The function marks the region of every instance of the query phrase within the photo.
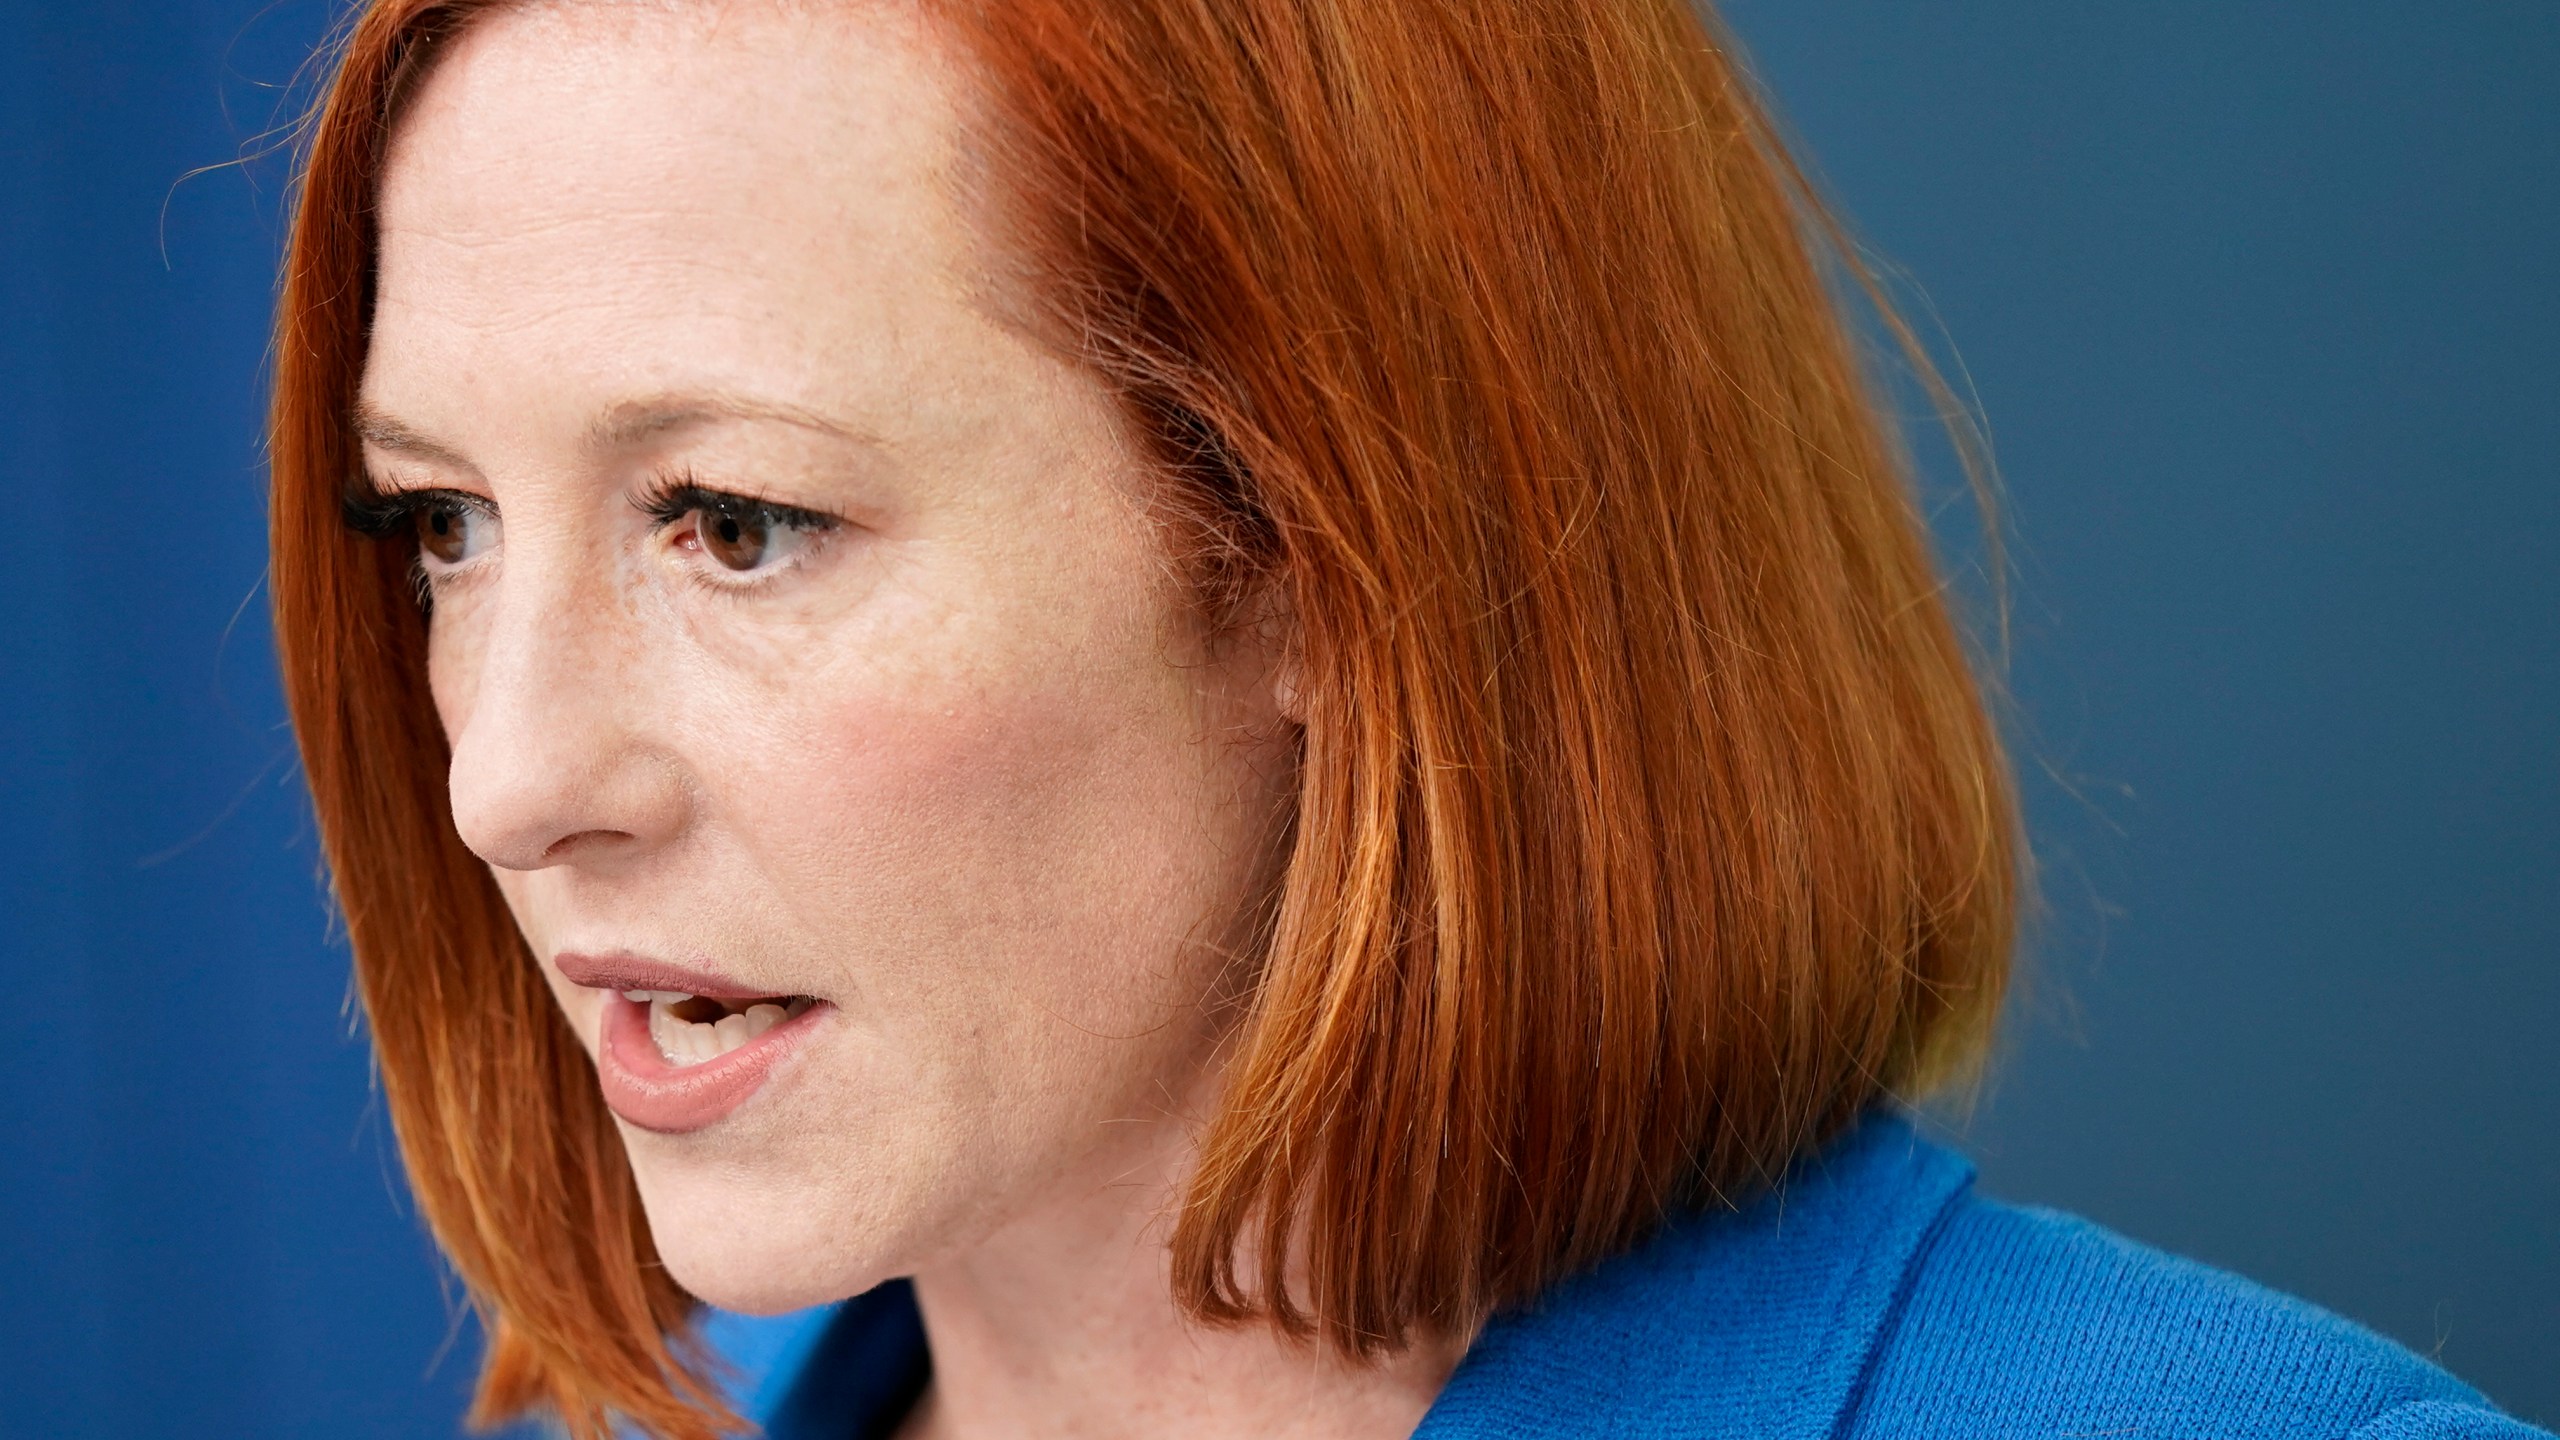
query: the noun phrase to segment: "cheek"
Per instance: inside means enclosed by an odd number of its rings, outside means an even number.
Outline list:
[[[939,1008],[966,998],[982,1012],[1036,1011],[1072,1026],[1150,1002],[1175,978],[1185,939],[1216,905],[1223,868],[1211,821],[1233,802],[1214,746],[1200,739],[1187,711],[1157,687],[1097,685],[1071,672],[1048,672],[965,687],[850,696],[806,717],[792,748],[820,758],[741,801],[736,833],[789,895],[805,933],[841,937],[848,980]]]
[[[696,1288],[788,1271],[796,1288],[729,1297],[763,1306],[826,1299],[949,1253],[1042,1199],[1132,1174],[1164,1139],[1160,1121],[1209,1076],[1215,1034],[1202,1001],[1219,962],[1210,937],[1241,903],[1255,874],[1256,768],[1232,745],[1202,739],[1191,681],[1148,649],[1068,644],[1039,647],[1042,663],[963,663],[990,650],[955,639],[942,664],[894,677],[874,668],[764,693],[716,716],[726,744],[692,737],[705,822],[696,862],[733,882],[739,930],[758,934],[798,982],[836,1002],[840,1016],[766,1107],[724,1134],[670,1144],[635,1136],[640,1175],[670,1268]]]
[[[942,1133],[976,1132],[1017,1154],[1052,1152],[1084,1133],[1081,1123],[1186,1084],[1206,1049],[1205,993],[1217,960],[1214,939],[1246,896],[1266,822],[1248,759],[1228,744],[1204,738],[1191,675],[1160,658],[1144,625],[1093,624],[1031,646],[942,632],[935,665],[867,667],[738,709],[724,760],[698,770],[722,837],[813,968],[810,986],[837,999],[859,1044],[847,1047],[843,1082],[869,1099],[901,1094]]]
[[[427,620],[426,668],[431,699],[443,733],[450,745],[468,716],[478,691],[479,660],[485,648],[478,606],[469,593],[449,593],[438,598]]]

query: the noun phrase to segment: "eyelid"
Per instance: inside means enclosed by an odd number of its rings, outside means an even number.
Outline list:
[[[761,514],[770,522],[811,534],[833,530],[844,523],[842,517],[753,495],[710,488],[684,474],[658,476],[647,490],[633,499],[634,506],[663,526],[675,524],[696,510],[728,515]]]
[[[499,517],[495,502],[471,492],[443,487],[385,487],[368,480],[358,487],[351,487],[341,501],[342,520],[352,531],[370,538],[393,538],[404,534],[420,510],[439,502],[473,510],[493,519]]]

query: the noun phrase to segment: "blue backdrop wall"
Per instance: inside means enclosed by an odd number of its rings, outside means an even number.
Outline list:
[[[1979,391],[2001,450],[2020,580],[2013,678],[2051,907],[2001,1072],[1959,1131],[1997,1191],[2067,1207],[2322,1301],[2436,1355],[2529,1417],[2560,1415],[2560,475],[2560,10],[2543,3],[2057,6],[2032,0],[1731,0],[1729,16],[1852,218],[1934,306]],[[476,1349],[407,1207],[350,1012],[271,669],[256,428],[282,169],[253,151],[333,8],[316,0],[10,2],[0,82],[0,451],[17,505],[0,562],[0,971],[18,1023],[0,1053],[0,1274],[9,1278],[0,1381],[11,1435],[451,1435]]]

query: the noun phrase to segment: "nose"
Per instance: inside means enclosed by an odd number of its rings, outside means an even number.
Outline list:
[[[434,647],[437,687],[461,702],[448,712],[451,811],[465,845],[490,865],[521,872],[567,864],[610,866],[632,863],[681,833],[688,819],[688,789],[676,756],[651,740],[654,718],[628,609],[603,590],[512,564],[478,613],[462,618],[468,632]]]

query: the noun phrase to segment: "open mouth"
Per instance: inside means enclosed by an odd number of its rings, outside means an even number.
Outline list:
[[[712,997],[677,991],[622,990],[623,999],[648,1008],[648,1034],[667,1064],[680,1068],[707,1063],[740,1048],[780,1024],[804,1014],[819,1002],[807,995]]]

